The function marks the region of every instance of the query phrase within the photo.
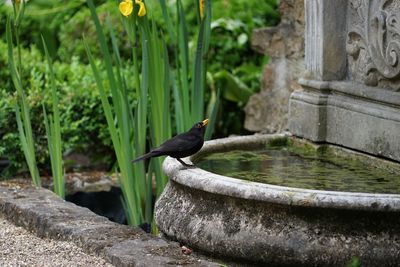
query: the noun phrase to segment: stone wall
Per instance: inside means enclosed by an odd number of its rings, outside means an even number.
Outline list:
[[[250,98],[245,109],[246,114],[245,127],[248,131],[270,133],[283,131],[287,129],[288,117],[288,103],[291,92],[300,87],[296,81],[300,78],[304,71],[304,1],[294,0],[281,0],[279,8],[281,16],[281,22],[278,26],[262,28],[254,30],[252,38],[252,48],[262,54],[270,55],[270,61],[265,67],[262,77],[261,91]]]

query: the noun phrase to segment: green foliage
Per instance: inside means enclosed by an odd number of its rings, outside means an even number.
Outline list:
[[[117,41],[114,37],[111,24],[112,23],[108,23],[108,28],[111,34],[113,42],[112,51],[107,47],[106,38],[95,7],[93,1],[87,0],[91,15],[96,29],[97,39],[100,45],[101,56],[107,75],[103,77],[101,75],[88,43],[84,41],[85,48],[96,82],[107,123],[108,128],[116,156],[119,170],[118,176],[123,195],[123,205],[129,225],[139,225],[144,221],[151,222],[151,218],[146,218],[150,213],[144,212],[151,209],[148,200],[151,195],[151,180],[147,179],[142,162],[134,167],[131,162],[133,158],[144,151],[143,145],[146,139],[139,143],[132,143],[143,130],[144,132],[144,138],[146,129],[146,113],[143,120],[139,113],[140,107],[135,109],[135,118],[131,112],[134,108],[128,98],[128,89],[125,82],[126,77],[121,70],[122,63],[118,50]],[[147,105],[147,92],[141,97],[141,92],[148,89],[140,86],[137,59],[137,54],[134,54],[134,73],[135,85],[137,92],[140,92],[139,105]],[[137,42],[136,22],[137,18],[133,15],[127,23],[133,43]],[[104,83],[110,84],[111,100],[108,99],[108,95],[104,88]]]
[[[41,34],[48,45],[49,51],[52,57],[55,57],[57,53],[57,48],[59,45],[59,41],[55,33],[59,32],[61,26],[67,22],[73,14],[81,8],[85,3],[79,0],[61,1],[34,0],[27,3],[24,18],[21,22],[20,29],[21,46],[26,47],[34,44],[38,47],[42,48]],[[12,7],[8,5],[0,5],[0,22],[2,26],[4,21],[8,14],[12,14]],[[4,36],[4,30],[0,26],[0,36]]]
[[[95,38],[93,25],[90,24],[90,14],[84,0],[74,0],[64,1],[58,0],[54,1],[42,0],[35,0],[27,2],[26,10],[24,18],[21,22],[21,29],[20,33],[22,46],[27,47],[33,44],[37,47],[44,53],[40,35],[44,37],[50,54],[52,58],[60,59],[64,62],[70,62],[71,55],[78,56],[81,62],[86,59],[84,48],[81,39],[83,34],[89,36],[94,46],[98,46],[94,42]],[[116,11],[110,7],[115,5],[115,1],[98,0],[94,2],[98,5],[103,18],[108,10],[114,11],[114,15],[118,15]],[[12,6],[1,4],[0,0],[0,25],[5,25],[7,15],[12,14]],[[5,35],[5,28],[0,27],[0,37]]]
[[[41,181],[37,164],[36,157],[34,137],[32,131],[32,126],[30,117],[31,115],[29,106],[27,101],[23,83],[21,79],[22,64],[21,49],[19,31],[20,22],[23,20],[23,15],[25,11],[25,2],[23,1],[18,5],[13,5],[13,16],[8,16],[6,24],[7,53],[8,59],[8,65],[13,83],[14,87],[16,90],[16,100],[14,103],[14,108],[18,129],[20,144],[25,157],[25,160],[28,166],[32,181],[35,186],[41,186]],[[16,58],[14,52],[15,46],[14,48],[13,37],[16,41]]]
[[[90,154],[113,165],[112,145],[100,100],[91,69],[88,65],[81,38],[84,33],[96,60],[100,54],[94,26],[91,21],[86,3],[82,0],[60,1],[34,0],[29,2],[20,29],[23,62],[21,76],[32,116],[32,127],[35,138],[37,161],[41,172],[48,170],[49,166],[41,101],[48,109],[52,103],[49,84],[46,74],[46,65],[43,57],[44,53],[40,38],[42,32],[53,60],[57,89],[59,87],[61,131],[63,138],[63,152],[77,151]],[[255,92],[259,89],[262,67],[269,59],[252,51],[250,47],[251,32],[254,28],[276,24],[279,19],[276,0],[256,1],[222,0],[212,2],[212,35],[209,52],[205,55],[208,62],[207,84],[210,90],[206,90],[204,97],[205,102],[218,103],[220,107],[215,121],[217,121],[215,137],[242,133],[244,114],[242,110],[250,91]],[[5,175],[9,176],[18,170],[22,171],[26,170],[23,154],[20,149],[13,105],[16,99],[8,67],[7,53],[0,53],[0,156],[9,158],[12,164]],[[126,58],[131,55],[132,49],[122,25],[115,1],[94,0],[102,24],[109,13],[116,37],[119,41],[120,56]],[[196,5],[199,1],[182,1],[183,18],[187,23],[187,53],[191,56],[195,53],[199,22]],[[163,38],[167,44],[174,43],[165,22],[159,0],[148,0],[146,3],[151,11],[148,18],[154,19],[162,28]],[[0,25],[6,25],[7,14],[12,14],[12,9],[0,1]],[[126,75],[129,94],[132,102],[137,101],[132,75]],[[179,13],[176,7],[176,1],[167,1],[166,4],[171,18],[176,21]],[[0,51],[8,51],[5,41],[5,27],[0,27]],[[175,66],[179,59],[172,52],[174,48],[167,45],[170,65]],[[133,62],[126,62],[126,66],[121,67],[123,72],[132,74],[132,70],[128,66]],[[188,72],[193,71],[193,58],[188,59]],[[186,77],[189,88],[193,78],[190,74]],[[106,38],[107,46],[112,47],[111,37]],[[186,123],[177,131],[182,132],[191,121]],[[176,33],[178,27],[175,23],[171,30]],[[104,33],[109,36],[109,29],[105,26]],[[104,84],[105,90],[109,92],[109,84]],[[179,79],[171,74],[170,81]],[[172,134],[176,133],[173,119]],[[221,99],[216,98],[219,88]],[[99,69],[102,77],[106,71]],[[208,114],[213,109],[210,104]],[[143,52],[138,48],[137,53]],[[172,99],[177,92],[173,92]],[[172,105],[171,110],[177,108]]]
[[[216,1],[214,4],[213,22],[212,27],[213,33],[213,37],[211,45],[212,49],[209,56],[213,59],[213,63],[210,67],[210,70],[214,76],[215,87],[222,90],[223,99],[218,121],[220,122],[216,136],[225,136],[231,134],[238,134],[243,133],[243,127],[244,115],[243,108],[247,101],[249,95],[259,91],[261,75],[263,67],[268,62],[268,57],[258,54],[251,49],[251,35],[254,28],[274,25],[279,22],[279,14],[276,9],[278,1],[274,0],[262,1],[246,1],[234,0],[232,1]],[[221,72],[226,74],[221,76]]]
[[[347,267],[361,267],[361,262],[359,258],[354,256],[355,257],[352,257],[351,261],[345,266]]]
[[[204,1],[204,14],[203,18],[199,19],[198,27],[191,27],[191,32],[195,29],[199,29],[191,36],[189,36],[189,27],[186,20],[186,12],[180,0],[176,1],[175,6],[168,6],[164,0],[159,1],[162,11],[164,20],[162,24],[168,25],[167,30],[168,41],[167,44],[170,48],[171,53],[174,57],[170,65],[170,72],[175,79],[172,80],[173,94],[177,132],[182,132],[188,129],[197,121],[203,120],[205,116],[205,102],[207,62],[207,56],[209,49],[211,29],[211,1]],[[215,121],[211,120],[205,135],[206,139],[210,139]],[[196,45],[190,50],[188,40],[196,40]],[[169,15],[171,9],[176,10],[176,18],[172,19]],[[217,100],[211,96],[209,106],[213,107]],[[212,116],[214,115],[210,112],[206,116]],[[211,111],[216,111],[216,109],[208,109]]]
[[[250,31],[257,27],[264,27],[270,25],[276,25],[279,21],[279,13],[277,12],[278,0],[249,1],[237,0],[231,0],[229,1],[216,1],[213,5],[213,16],[214,20],[221,18],[226,18],[235,19],[239,20],[248,26]]]
[[[63,123],[61,130],[63,138],[63,151],[77,151],[112,164],[111,141],[106,128],[106,124],[101,106],[100,100],[90,66],[81,64],[77,57],[72,57],[71,62],[67,63],[54,62],[54,71],[60,98],[59,106],[60,110],[60,119]],[[31,46],[29,50],[21,49],[23,61],[22,70],[22,80],[25,86],[27,99],[30,108],[33,133],[35,138],[37,162],[43,173],[50,165],[47,149],[45,129],[43,123],[43,116],[42,101],[48,109],[52,105],[50,84],[46,76],[46,64],[44,58],[35,46]],[[0,116],[0,157],[7,157],[11,162],[7,172],[1,174],[5,176],[12,176],[16,171],[25,171],[24,157],[19,145],[17,128],[13,106],[15,100],[14,91],[11,84],[9,71],[0,68],[0,105],[1,109]],[[0,52],[0,66],[7,66],[7,56]],[[7,45],[0,40],[0,51],[7,51]]]
[[[223,70],[214,74],[214,82],[218,83],[222,91],[222,96],[223,94],[224,99],[235,102],[240,103],[246,103],[249,98],[253,92],[249,88],[249,87],[235,76],[225,70]]]
[[[268,62],[268,57],[258,54],[251,49],[251,35],[254,28],[276,25],[279,21],[279,14],[277,10],[278,1],[274,0],[262,1],[250,1],[233,0],[229,1],[212,1],[213,10],[211,27],[212,35],[210,46],[210,50],[207,56],[209,63],[207,68],[209,73],[208,87],[221,90],[221,100],[219,106],[219,113],[217,117],[218,123],[214,137],[220,137],[232,134],[240,134],[244,132],[243,124],[244,118],[243,108],[246,103],[249,96],[259,90],[262,70],[264,65]],[[197,25],[196,9],[190,0],[184,4],[189,25]],[[188,27],[189,35],[191,35],[194,27]],[[213,95],[206,95],[205,99],[210,99],[214,97]],[[193,50],[194,44],[190,42],[189,47]]]
[[[43,108],[44,120],[46,132],[47,137],[48,149],[50,156],[51,165],[54,188],[55,193],[62,198],[65,198],[65,186],[64,171],[62,155],[62,145],[60,125],[60,120],[59,103],[52,61],[45,42],[43,38],[43,46],[45,50],[46,59],[49,71],[51,89],[52,109],[52,113],[48,117],[46,110],[43,103]]]
[[[142,161],[132,165],[131,160],[143,154],[148,143],[150,147],[158,146],[171,136],[171,84],[174,91],[175,112],[176,125],[179,131],[192,126],[193,122],[204,119],[204,98],[206,70],[206,55],[208,50],[210,34],[211,8],[210,1],[206,1],[205,15],[200,24],[191,74],[192,82],[189,87],[189,57],[188,53],[186,23],[180,0],[176,2],[180,17],[177,25],[178,31],[176,35],[171,28],[169,33],[178,39],[171,38],[173,53],[176,57],[177,69],[170,68],[169,55],[167,46],[154,21],[149,19],[149,15],[138,17],[135,9],[129,17],[122,17],[122,22],[126,31],[132,51],[132,72],[128,74],[122,73],[122,66],[126,64],[126,59],[120,55],[119,42],[114,32],[111,19],[105,19],[105,25],[101,23],[92,0],[87,0],[95,26],[103,65],[108,75],[101,77],[89,43],[85,42],[85,47],[96,81],[116,156],[119,171],[118,176],[123,194],[123,202],[129,224],[137,225],[144,222],[151,223],[153,218],[152,185],[154,176],[156,187],[156,196],[160,195],[167,181],[167,177],[162,172],[161,168],[162,158],[151,159],[147,172]],[[133,82],[136,93],[136,101],[132,104],[127,96],[131,93],[126,82],[129,76],[133,76]],[[167,15],[165,2],[160,0],[164,13],[164,19],[172,25]],[[106,35],[104,29],[107,29],[110,35],[112,50],[108,47]],[[103,87],[104,83],[110,85],[111,98],[109,98]],[[147,8],[147,13],[151,14],[151,9]],[[178,77],[178,81],[174,80],[170,77]],[[147,128],[150,137],[147,139]],[[138,52],[140,46],[141,57]]]
[[[85,48],[82,42],[82,36],[84,36],[91,50],[94,57],[98,58],[101,54],[96,35],[96,30],[91,18],[89,10],[86,5],[73,15],[70,19],[60,26],[60,30],[58,33],[58,38],[61,45],[58,50],[58,56],[62,62],[69,62],[71,58],[71,55],[77,56],[80,62],[88,63],[88,61]],[[105,23],[106,17],[109,17],[113,26],[115,27],[114,31],[118,38],[121,40],[119,48],[122,57],[129,56],[131,51],[126,34],[124,31],[119,12],[115,1],[107,1],[103,4],[99,5],[96,9],[101,23]],[[107,43],[110,48],[111,46],[111,41],[108,28],[104,28]]]

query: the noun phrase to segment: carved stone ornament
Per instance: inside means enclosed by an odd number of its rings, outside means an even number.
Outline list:
[[[346,50],[349,56],[348,61],[350,79],[354,79],[371,86],[377,86],[398,91],[400,90],[400,0],[350,0],[348,14],[348,28]]]

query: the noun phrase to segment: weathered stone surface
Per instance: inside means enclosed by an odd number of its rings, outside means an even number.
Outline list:
[[[322,209],[314,208],[300,208],[229,197],[217,194],[213,194],[180,185],[171,180],[157,205],[157,224],[168,235],[202,250],[218,255],[239,259],[244,259],[272,266],[344,266],[350,262],[353,256],[359,257],[363,266],[398,266],[400,259],[399,227],[400,219],[399,214],[384,213],[373,214],[366,212]]]
[[[69,173],[65,175],[66,179],[66,190],[67,194],[73,194],[77,192],[84,192],[88,193],[91,192],[110,191],[112,187],[119,187],[119,184],[117,180],[117,177],[113,177],[109,175],[109,173],[97,171],[93,171],[89,172],[79,172]]]
[[[175,159],[167,158],[162,167],[171,180],[156,204],[156,221],[158,226],[166,235],[200,249],[216,255],[251,261],[266,266],[346,266],[354,256],[360,259],[362,266],[397,266],[400,262],[400,195],[356,193],[310,190],[277,186],[246,181],[214,174],[197,168],[185,169]],[[272,138],[282,138],[282,135],[257,135],[252,136],[228,138],[206,142],[200,153],[204,154],[242,148],[247,149],[262,147]],[[364,155],[366,161],[372,160]]]
[[[398,15],[400,8],[399,1],[378,0],[374,1],[362,0],[306,0],[306,30],[305,35],[306,45],[305,58],[307,73],[301,80],[302,89],[292,93],[290,101],[289,129],[292,134],[315,141],[332,143],[369,153],[400,161],[400,143],[398,139],[400,132],[400,89],[400,31]]]
[[[154,266],[154,267],[167,265],[168,266],[211,266],[210,263],[204,262],[200,259],[197,259],[193,257],[189,257],[182,254],[181,249],[178,243],[168,242],[159,238],[149,238],[148,236],[144,238],[127,240],[119,243],[108,249],[108,255],[110,258],[112,263],[118,266],[131,266],[133,261],[136,266],[150,267]],[[212,266],[220,266],[216,264]]]
[[[364,83],[371,86],[378,86],[387,89],[398,91],[400,90],[400,66],[399,62],[400,54],[400,22],[399,17],[400,7],[400,3],[396,1],[383,0],[379,1],[357,0],[350,0],[348,7],[349,16],[347,22],[348,28],[347,35],[346,50],[348,54],[348,71],[351,79]]]
[[[345,33],[346,27],[347,0],[313,0],[311,1],[305,0],[305,17],[306,21],[305,42],[305,53],[306,55],[305,62],[308,73],[313,79],[320,80],[339,80],[344,78],[346,74],[346,69],[347,63],[346,59],[345,44],[346,37]]]
[[[87,251],[92,252],[103,257],[116,266],[176,266],[182,264],[186,266],[220,266],[206,260],[184,255],[177,243],[169,242],[145,233],[141,229],[117,224],[97,215],[86,209],[65,201],[59,198],[51,192],[45,189],[37,189],[27,186],[22,188],[18,186],[7,186],[3,184],[0,188],[0,212],[9,220],[43,237],[72,241]]]
[[[400,144],[399,140],[400,128],[400,94],[396,92],[345,81],[339,82],[322,82],[302,79],[301,82],[304,87],[304,91],[297,91],[292,94],[290,102],[290,115],[289,126],[292,134],[316,141],[333,143],[395,160],[400,162]]]
[[[65,174],[65,187],[66,195],[71,195],[78,192],[83,192],[87,193],[94,192],[106,191],[110,191],[112,187],[119,187],[118,178],[106,172],[102,171],[87,171],[85,172],[71,172]],[[47,189],[52,190],[54,186],[53,182],[53,178],[50,176],[41,176],[42,187]],[[17,182],[22,185],[31,185],[31,180],[24,178],[14,178],[13,181]]]
[[[253,49],[259,52],[270,56],[270,61],[264,70],[262,78],[261,92],[250,97],[245,109],[246,115],[245,128],[251,131],[269,133],[282,131],[287,129],[288,111],[288,102],[290,94],[293,90],[301,88],[297,83],[297,79],[303,74],[304,68],[304,12],[303,1],[291,0],[282,0],[280,4],[281,23],[275,27],[263,28],[254,30],[252,37],[252,45]]]

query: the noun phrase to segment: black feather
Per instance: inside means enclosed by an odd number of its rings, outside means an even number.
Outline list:
[[[166,141],[158,147],[153,149],[149,152],[133,160],[132,163],[133,163],[153,157],[167,155],[177,159],[186,166],[188,165],[179,159],[182,158],[187,157],[194,154],[200,150],[204,143],[204,139],[205,127],[207,123],[202,122],[198,122],[187,132],[177,135],[170,139]]]

